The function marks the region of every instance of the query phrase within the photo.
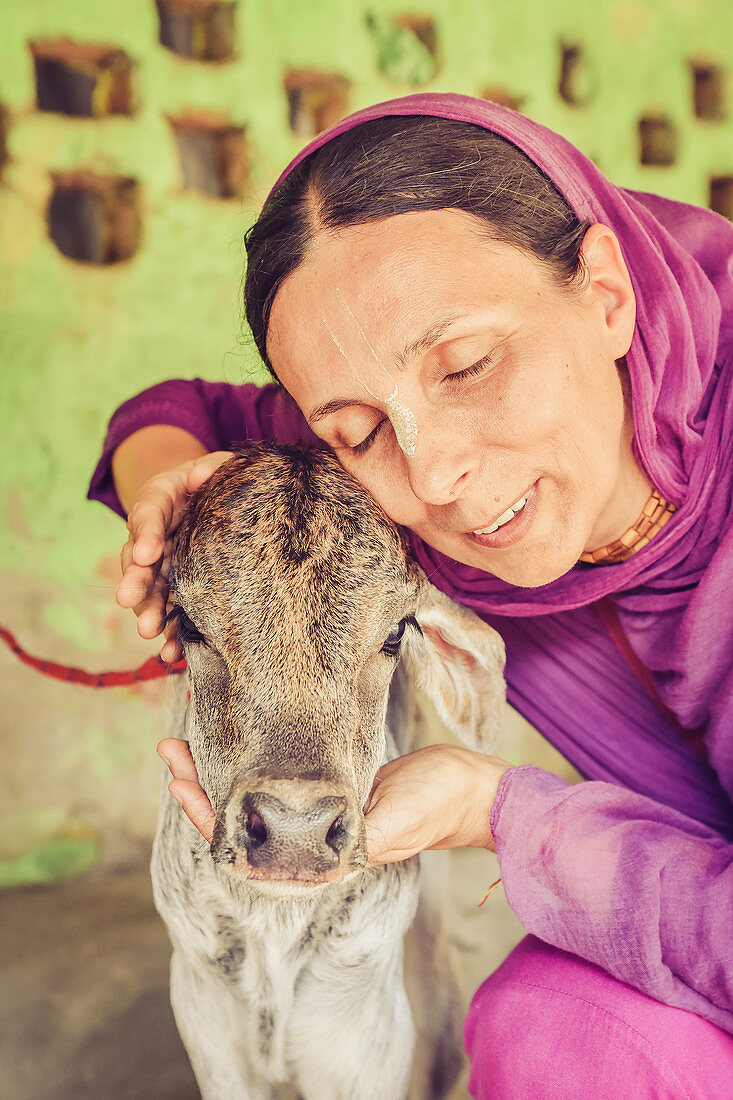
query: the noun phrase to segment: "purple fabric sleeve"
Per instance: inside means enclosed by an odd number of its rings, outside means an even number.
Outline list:
[[[505,671],[508,701],[588,779],[618,784],[705,824],[733,842],[733,804],[720,782],[729,772],[717,772],[709,761],[702,760],[667,719],[639,681],[603,625],[595,607],[589,606],[549,615],[524,618],[485,616],[504,639],[507,657]]]
[[[526,928],[541,939],[598,965],[619,979],[664,1003],[694,1012],[733,1033],[733,846],[706,826],[638,794],[605,782],[586,782],[571,786],[534,766],[512,768],[501,780],[491,815],[491,825],[507,900]]]
[[[208,451],[236,449],[238,445],[251,440],[264,440],[287,444],[302,441],[325,446],[309,429],[302,413],[284,390],[272,383],[261,387],[254,384],[211,383],[200,379],[163,381],[125,402],[114,414],[109,423],[102,453],[90,483],[88,499],[101,501],[124,518],[125,514],[114,487],[111,468],[112,454],[124,439],[143,427],[160,424],[179,427],[193,434]]]

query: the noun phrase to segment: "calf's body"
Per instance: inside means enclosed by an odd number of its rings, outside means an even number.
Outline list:
[[[455,993],[435,922],[423,912],[418,1044],[403,981],[403,938],[415,915],[420,893],[418,860],[367,867],[363,812],[379,764],[413,748],[415,716],[399,651],[412,650],[412,664],[450,725],[474,747],[485,747],[497,728],[503,695],[503,650],[496,634],[435,591],[410,560],[399,533],[364,490],[324,452],[257,444],[221,468],[193,499],[174,546],[171,590],[189,665],[188,682],[178,686],[170,733],[188,739],[199,776],[217,815],[211,849],[164,789],[152,864],[155,900],[172,940],[171,993],[174,1014],[205,1100],[241,1100],[275,1096],[279,1084],[289,1084],[306,1100],[393,1100],[410,1095],[428,1100],[446,1095],[461,1065]]]

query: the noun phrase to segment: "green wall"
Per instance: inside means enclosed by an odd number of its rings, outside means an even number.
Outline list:
[[[156,6],[148,0],[25,0],[0,14],[0,101],[9,109],[9,160],[0,177],[0,508],[0,618],[29,648],[45,656],[95,669],[132,666],[152,650],[136,639],[132,616],[119,611],[112,600],[123,527],[117,518],[83,498],[107,419],[120,400],[165,377],[197,375],[234,382],[261,377],[256,356],[239,324],[242,237],[277,173],[303,142],[289,131],[282,73],[291,66],[339,72],[351,82],[350,109],[414,90],[405,78],[425,67],[425,53],[416,41],[381,42],[382,57],[392,52],[397,80],[378,68],[378,45],[367,21],[384,30],[389,13],[432,15],[438,38],[438,72],[423,88],[477,94],[490,85],[521,97],[524,112],[570,137],[620,184],[706,205],[710,175],[733,175],[733,124],[730,108],[719,121],[694,117],[690,61],[708,61],[729,70],[733,52],[730,0],[606,0],[583,4],[566,0],[508,4],[502,0],[418,0],[414,3],[352,0],[239,0],[237,60],[220,64],[183,60],[158,45]],[[161,733],[165,685],[101,692],[50,682],[0,652],[3,788],[0,806],[0,883],[51,878],[91,864],[117,866],[143,858],[153,825],[158,774],[152,749]],[[144,242],[132,261],[103,268],[78,264],[62,257],[46,234],[45,210],[51,187],[49,171],[78,166],[137,177],[143,186]],[[135,59],[138,109],[132,118],[78,119],[36,111],[28,38],[57,35],[120,45]],[[176,150],[165,116],[187,107],[218,109],[246,128],[251,164],[251,189],[243,201],[216,201],[182,188]],[[664,112],[679,130],[679,160],[671,167],[640,166],[636,122],[645,113]],[[557,91],[561,44],[578,44],[584,52],[578,83],[584,105],[564,103]]]

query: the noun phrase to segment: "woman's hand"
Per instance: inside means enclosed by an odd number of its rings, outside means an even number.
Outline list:
[[[499,759],[458,746],[441,744],[424,748],[390,762],[378,771],[368,805],[365,819],[369,863],[380,864],[403,860],[424,850],[464,847],[481,847],[494,851],[489,821],[499,782],[510,766]]]
[[[116,589],[117,603],[124,608],[132,608],[137,616],[137,629],[141,637],[151,639],[160,634],[168,600],[168,579],[172,536],[178,527],[189,497],[220,465],[231,457],[231,452],[221,451],[204,455],[185,462],[170,471],[156,474],[143,483],[129,512],[127,524],[129,536],[121,551],[122,577]],[[173,661],[182,655],[173,625],[167,633],[167,639],[161,651],[164,660]]]
[[[165,738],[157,745],[157,751],[169,768],[174,778],[168,785],[168,790],[179,803],[189,819],[210,845],[213,835],[215,816],[210,800],[199,783],[197,772],[187,741],[173,738]]]

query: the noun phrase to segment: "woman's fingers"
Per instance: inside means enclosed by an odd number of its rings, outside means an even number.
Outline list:
[[[187,741],[171,738],[165,738],[157,746],[158,753],[168,766],[174,778],[168,786],[169,791],[182,807],[189,819],[210,844],[212,839],[215,820],[215,815],[209,799],[199,784],[196,770]]]
[[[157,566],[146,567],[130,564],[124,571],[116,589],[116,600],[119,606],[128,609],[136,608],[142,605],[146,598],[151,592],[154,586],[158,571]]]
[[[155,476],[145,483],[129,513],[128,518],[133,561],[139,566],[150,566],[164,555],[166,542],[179,525],[189,494],[187,484],[188,472],[193,462],[187,462],[182,467]]]
[[[174,616],[165,622],[163,632],[165,640],[160,652],[160,656],[163,661],[167,663],[174,663],[180,659],[183,655],[183,649],[178,637],[178,618]],[[166,616],[172,609],[173,605],[169,597],[166,604]],[[163,576],[163,568],[161,568],[160,576]],[[167,569],[164,576],[167,580]]]
[[[195,783],[185,780],[173,780],[168,787],[169,791],[179,803],[189,819],[210,845],[212,841],[215,821],[215,815],[210,802],[202,788]]]
[[[167,527],[172,513],[172,502],[161,493],[154,495],[141,496],[135,503],[129,513],[128,520],[133,561],[139,566],[150,566],[161,557],[165,541]]]
[[[423,838],[423,844],[415,831],[415,825],[421,822],[415,820],[415,807],[409,794],[405,803],[399,791],[391,792],[385,790],[378,796],[373,793],[365,820],[367,846],[369,862],[373,864],[390,863],[406,859],[429,846],[429,838]]]
[[[175,738],[163,738],[155,749],[168,766],[174,779],[186,779],[198,783],[198,777],[194,762],[191,755],[188,741]]]
[[[160,658],[167,664],[176,664],[183,656],[183,649],[177,638],[170,638],[164,643],[160,651]]]
[[[137,616],[137,627],[138,633],[142,638],[151,639],[156,637],[162,632],[168,599],[168,581],[159,574],[153,583],[152,590],[141,603],[135,606],[133,610]]]
[[[133,544],[130,536],[122,547],[120,554],[120,567],[122,575],[123,575],[132,563],[132,548]]]
[[[222,464],[232,458],[232,451],[212,452],[197,459],[191,464],[188,472],[187,483],[188,491],[193,492]]]
[[[159,575],[167,581],[169,576],[171,563],[172,539],[168,538],[165,543],[164,548],[163,557],[160,563],[159,570],[158,569]]]

